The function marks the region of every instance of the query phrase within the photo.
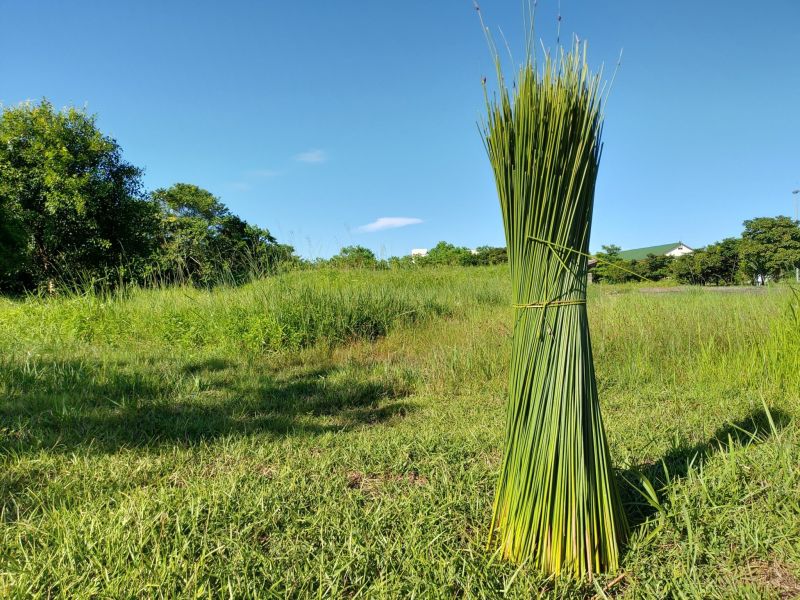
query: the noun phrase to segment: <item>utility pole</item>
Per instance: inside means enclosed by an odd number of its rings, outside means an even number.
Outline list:
[[[800,222],[800,219],[798,214],[799,210],[800,204],[798,197],[798,194],[800,194],[800,189],[796,189],[792,191],[794,197],[795,213],[795,223]],[[796,282],[800,283],[800,265],[796,265]]]

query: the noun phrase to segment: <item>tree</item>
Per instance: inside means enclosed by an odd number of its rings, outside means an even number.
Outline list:
[[[646,280],[657,281],[664,279],[670,276],[671,272],[671,264],[674,259],[672,257],[664,255],[659,256],[654,254],[648,254],[645,258],[634,262],[632,270]],[[630,279],[638,279],[635,277],[630,275]]]
[[[418,262],[418,258],[407,255],[402,256],[397,256],[389,257],[387,261],[387,267],[390,269],[411,269],[418,268],[422,265]]]
[[[171,280],[181,280],[185,278],[190,280],[207,282],[214,276],[213,245],[212,241],[222,219],[228,216],[228,210],[213,194],[193,184],[179,183],[167,188],[158,188],[152,194],[152,198],[160,207],[162,216],[159,262],[161,274]]]
[[[736,283],[740,270],[740,251],[741,241],[736,238],[726,238],[721,241],[708,246],[698,255],[699,267],[704,283],[714,283],[718,285],[732,285]]]
[[[455,266],[457,265],[466,266],[478,264],[476,256],[469,248],[456,246],[447,242],[441,241],[430,250],[426,256],[421,258],[420,262],[425,265],[448,266]]]
[[[379,265],[374,253],[366,247],[357,245],[351,246],[343,247],[338,254],[332,257],[330,262],[333,266],[345,268],[375,268]]]
[[[177,183],[167,189],[161,188],[154,191],[153,196],[162,206],[164,212],[170,214],[176,218],[197,219],[201,222],[208,223],[224,217],[230,213],[222,202],[210,192],[193,184]]]
[[[593,276],[592,278],[593,282],[622,283],[636,278],[626,271],[635,268],[635,261],[626,261],[619,257],[620,247],[614,244],[601,246],[603,252],[598,252],[595,256],[598,260],[598,262],[592,271]],[[625,270],[618,268],[622,266]]]
[[[475,264],[480,265],[489,265],[504,264],[508,262],[507,249],[504,247],[499,247],[481,246],[476,249],[475,260]]]
[[[672,264],[672,273],[677,282],[684,284],[695,285],[701,285],[705,283],[701,266],[703,250],[697,250],[694,252],[677,257]]]
[[[741,279],[740,260],[740,252],[741,240],[734,238],[726,238],[721,241],[677,258],[672,265],[673,276],[680,283],[696,285],[734,285]]]
[[[121,264],[132,265],[149,255],[153,247],[157,221],[155,208],[142,193],[141,171],[123,160],[120,147],[112,138],[103,135],[96,126],[95,117],[75,108],[58,111],[45,99],[37,105],[28,103],[3,110],[0,120],[0,232],[0,285],[7,287],[32,287],[53,280],[80,276],[99,277]]]
[[[28,242],[23,220],[20,214],[14,211],[14,207],[9,203],[5,204],[0,196],[0,289],[13,289],[20,286],[20,271],[24,268],[28,253],[26,246]]]
[[[776,217],[762,217],[744,221],[745,227],[739,249],[742,270],[752,280],[760,275],[777,281],[788,271],[793,271],[800,263],[800,228],[797,221],[785,216]]]
[[[275,238],[266,230],[250,224],[230,212],[221,200],[208,191],[192,184],[178,183],[166,189],[161,188],[154,191],[151,196],[161,210],[160,246],[158,257],[160,276],[173,281],[187,280],[208,285],[227,278],[237,282],[255,274],[261,274],[274,271],[279,263],[290,258],[294,251],[291,247],[278,244]]]

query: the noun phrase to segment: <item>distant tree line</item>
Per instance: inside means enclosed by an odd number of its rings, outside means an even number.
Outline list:
[[[102,280],[213,283],[223,279],[237,282],[253,274],[274,271],[282,263],[296,260],[292,247],[278,243],[268,231],[251,224],[231,213],[215,195],[194,185],[183,183],[146,193],[141,182],[142,171],[124,160],[118,143],[100,132],[93,116],[74,108],[58,111],[46,100],[38,104],[25,104],[4,109],[0,118],[0,291],[12,292],[73,283]]]
[[[423,256],[411,256],[391,257],[387,259],[380,259],[368,248],[359,245],[343,247],[336,255],[327,260],[317,261],[313,264],[340,268],[363,269],[415,268],[445,266],[477,266],[501,264],[507,262],[506,247],[499,247],[481,246],[474,250],[464,247],[459,247],[449,243],[441,241]]]
[[[474,250],[464,247],[460,247],[441,240],[423,256],[413,256],[394,257],[389,260],[393,267],[407,267],[416,266],[420,267],[433,266],[481,266],[501,264],[508,262],[506,247],[480,246]]]
[[[249,223],[233,213],[213,193],[187,182],[147,192],[142,183],[142,170],[124,160],[119,143],[99,130],[94,116],[75,108],[57,110],[46,99],[37,104],[27,103],[3,109],[0,119],[0,293],[50,289],[62,286],[111,285],[130,282],[163,284],[180,283],[211,285],[222,282],[237,283],[283,269],[328,266],[339,268],[407,268],[462,265],[489,265],[507,262],[506,249],[486,246],[474,250],[440,241],[425,257],[401,257],[379,260],[372,251],[362,246],[347,246],[329,260],[302,261],[291,246],[279,243],[269,231]]]
[[[745,221],[743,231],[740,238],[727,238],[691,253],[676,257],[650,255],[644,259],[635,261],[625,260],[619,256],[620,247],[612,245],[602,247],[603,251],[596,254],[599,261],[592,271],[594,282],[620,283],[639,280],[638,275],[654,281],[672,277],[678,283],[698,285],[725,285],[750,284],[760,281],[777,281],[789,277],[794,278],[795,269],[800,263],[800,224],[788,216],[773,217],[761,217]]]
[[[213,284],[221,282],[237,283],[283,269],[322,266],[349,269],[374,269],[496,265],[508,262],[506,248],[485,246],[473,250],[441,241],[424,256],[407,256],[378,259],[372,251],[362,246],[347,246],[328,260],[305,261],[296,256],[291,246],[279,243],[269,231],[249,223],[233,213],[212,193],[188,182],[145,192],[141,170],[125,161],[117,141],[99,132],[94,116],[73,108],[57,111],[45,100],[4,109],[0,118],[0,292],[15,292],[97,282],[111,284],[129,282]],[[594,281],[616,283],[639,279],[637,275],[656,281],[670,277],[681,283],[724,285],[785,278],[800,262],[800,228],[795,220],[781,216],[746,220],[741,238],[728,238],[678,258],[651,255],[640,261],[623,261],[618,246],[604,246],[593,272]]]

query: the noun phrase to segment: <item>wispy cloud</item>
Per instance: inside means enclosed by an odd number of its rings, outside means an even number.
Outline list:
[[[404,227],[417,224],[423,223],[423,220],[418,218],[404,217],[381,217],[370,223],[359,227],[358,226],[357,231],[362,232],[375,232],[384,230]]]
[[[326,162],[328,158],[326,151],[319,149],[314,149],[300,153],[294,156],[294,160],[301,162],[315,164]]]
[[[241,181],[236,181],[229,184],[231,188],[235,191],[242,192],[250,191],[253,187],[249,183]]]

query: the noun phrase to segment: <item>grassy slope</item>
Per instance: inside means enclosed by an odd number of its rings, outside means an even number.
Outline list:
[[[400,273],[298,273],[232,290],[135,291],[122,299],[88,297],[0,304],[0,595],[129,596],[406,596],[529,597],[538,593],[582,598],[615,577],[578,585],[551,580],[496,560],[484,547],[502,438],[511,317],[505,269],[471,269]],[[792,295],[785,291],[751,294],[701,292],[643,294],[630,287],[594,287],[589,302],[601,396],[615,464],[626,481],[625,496],[635,531],[623,560],[625,576],[607,592],[632,597],[779,597],[800,592],[800,327],[787,314]],[[649,502],[631,487],[643,472],[657,488]],[[772,409],[774,432],[764,412],[764,403]]]

